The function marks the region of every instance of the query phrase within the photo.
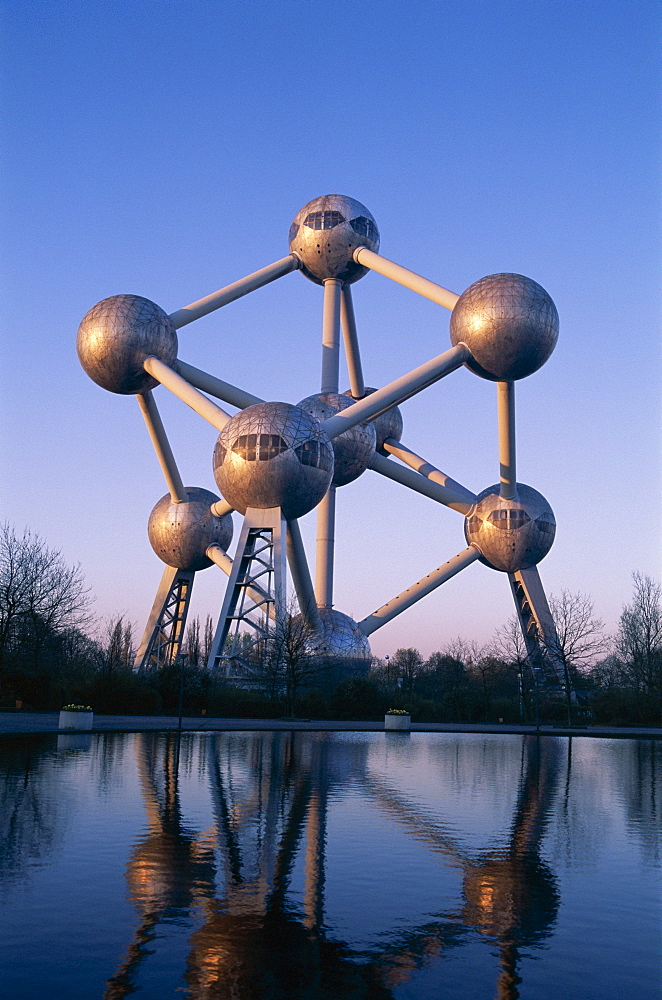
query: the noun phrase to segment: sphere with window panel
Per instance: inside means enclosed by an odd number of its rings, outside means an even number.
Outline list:
[[[330,440],[318,421],[301,407],[282,402],[264,402],[247,407],[228,422],[219,435],[213,455],[213,469],[216,482],[223,496],[232,507],[244,515],[248,507],[265,508],[281,507],[286,518],[298,518],[316,507],[328,490],[333,475],[334,455]]]
[[[328,194],[314,199],[305,205],[296,215],[290,227],[289,240],[290,251],[299,259],[303,273],[313,282],[322,284],[329,279],[338,279],[347,284],[355,282],[369,270],[355,261],[353,255],[358,247],[365,247],[376,253],[379,249],[379,232],[372,214],[360,203],[349,197],[336,194]]]
[[[475,504],[465,520],[465,536],[468,543],[476,546],[481,551],[481,562],[497,570],[510,573],[534,566],[549,552],[555,538],[556,524],[553,512],[549,504],[541,494],[531,487],[518,483],[516,499],[505,499],[500,496],[498,484],[485,489],[477,496]]]

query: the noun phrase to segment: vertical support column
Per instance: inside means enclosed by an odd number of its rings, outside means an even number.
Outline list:
[[[323,324],[322,337],[322,360],[321,393],[337,393],[339,389],[340,306],[342,287],[342,282],[338,279],[327,279],[324,284]]]
[[[345,353],[352,396],[356,400],[364,397],[365,393],[365,387],[359,348],[358,339],[351,292],[351,286],[345,284],[342,289],[341,306],[341,324],[343,335]]]
[[[335,508],[336,488],[332,486],[318,506],[316,549],[316,559],[315,592],[318,608],[332,608],[333,602],[334,539],[335,531]]]
[[[513,382],[502,381],[497,384],[497,401],[500,469],[500,494],[503,499],[517,499],[516,471],[515,410],[515,388]]]
[[[298,521],[293,519],[287,522],[287,556],[300,610],[309,628],[314,631],[321,631],[322,625],[317,606],[315,594],[309,570]]]

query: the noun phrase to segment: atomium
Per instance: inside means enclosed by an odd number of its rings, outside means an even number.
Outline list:
[[[335,664],[341,658],[363,672],[370,657],[369,636],[476,561],[507,574],[530,661],[564,684],[565,671],[553,650],[554,625],[536,566],[552,547],[556,524],[549,503],[534,489],[516,481],[515,384],[548,361],[558,338],[558,315],[551,297],[536,281],[518,274],[498,273],[475,280],[459,295],[379,254],[379,231],[369,209],[349,197],[331,194],[311,200],[295,215],[289,234],[290,254],[170,314],[148,299],[133,295],[114,295],[89,309],[78,330],[78,353],[83,368],[96,383],[112,392],[136,395],[169,491],[150,515],[149,538],[156,553],[167,565],[136,661],[140,667],[163,665],[180,650],[194,573],[213,563],[229,575],[208,665],[221,670],[231,649],[234,663],[240,662],[246,628],[253,631],[251,660],[269,645],[265,640],[287,617],[287,564],[314,655]],[[267,401],[178,359],[178,329],[295,270],[323,288],[321,380],[299,404]],[[349,485],[365,473],[382,476],[464,517],[466,546],[358,622],[334,607],[335,487]],[[496,384],[499,483],[477,495],[402,442],[402,404],[462,367]],[[378,388],[366,387],[350,286],[371,270],[450,311],[449,349],[430,359],[419,359],[412,369]],[[213,474],[222,497],[200,488],[185,488],[152,391],[161,384],[219,432],[213,454]],[[297,519],[318,508],[314,582]],[[229,555],[232,510],[243,518],[236,553]],[[364,591],[377,581],[368,557],[360,559]],[[342,341],[351,390],[338,392]],[[226,342],[226,360],[245,346]],[[434,539],[422,540],[421,551],[434,549]],[[369,355],[372,363],[381,345],[373,343]]]

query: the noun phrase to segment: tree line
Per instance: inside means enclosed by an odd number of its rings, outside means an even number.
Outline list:
[[[544,682],[538,687],[516,614],[501,627],[486,646],[459,637],[424,659],[417,648],[400,648],[391,657],[373,658],[367,677],[343,677],[342,665],[334,664],[335,675],[323,658],[310,650],[302,618],[292,606],[263,643],[252,648],[252,684],[233,685],[205,669],[215,629],[211,617],[191,619],[185,635],[184,710],[188,714],[267,716],[297,714],[313,717],[377,718],[389,707],[407,707],[418,721],[533,721],[536,701],[543,718],[552,721],[597,721],[616,724],[660,724],[662,704],[662,587],[651,577],[635,571],[631,601],[623,608],[615,636],[608,636],[589,595],[564,591],[549,602],[556,629],[554,652],[567,678],[566,690],[579,692],[576,702]],[[135,639],[131,622],[120,612],[101,624],[92,614],[92,600],[80,567],[68,565],[63,555],[30,530],[18,534],[10,524],[0,525],[0,706],[55,710],[71,700],[89,703],[99,712],[142,714],[177,712],[181,664],[174,663],[155,673],[141,674],[134,671]]]

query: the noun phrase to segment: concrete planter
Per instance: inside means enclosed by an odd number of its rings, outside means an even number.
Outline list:
[[[409,732],[411,727],[411,719],[410,715],[399,714],[395,715],[385,714],[384,725],[385,731],[404,731]]]
[[[93,712],[65,711],[60,711],[59,716],[59,730],[65,730],[88,731],[92,729],[94,714]]]

